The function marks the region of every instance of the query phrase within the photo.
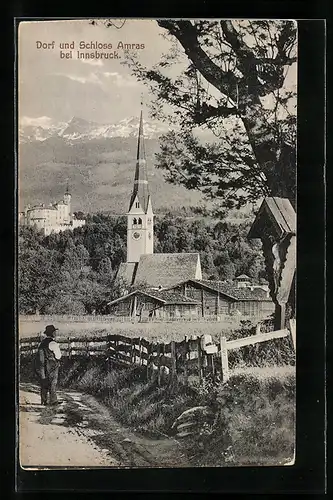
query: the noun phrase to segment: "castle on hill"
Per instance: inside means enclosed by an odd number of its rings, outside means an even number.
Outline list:
[[[19,213],[19,224],[27,226],[35,226],[38,230],[42,230],[45,236],[46,236],[52,233],[58,233],[67,229],[72,230],[78,227],[85,225],[85,220],[77,219],[71,211],[71,194],[67,183],[66,191],[62,200],[47,206],[43,203],[33,206],[29,205],[25,207],[24,211]]]

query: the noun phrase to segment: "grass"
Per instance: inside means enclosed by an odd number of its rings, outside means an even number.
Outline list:
[[[202,322],[198,321],[188,322],[179,322],[133,323],[114,323],[107,325],[101,322],[87,322],[83,323],[70,322],[70,323],[55,321],[54,324],[59,330],[59,336],[67,336],[80,334],[87,337],[93,334],[118,334],[129,337],[137,337],[141,336],[153,341],[168,342],[172,340],[178,341],[183,340],[185,336],[209,334],[217,338],[222,334],[229,336],[232,331],[239,326],[239,323],[215,322]],[[44,331],[45,327],[51,321],[35,321],[20,321],[19,328],[19,338],[35,336]]]
[[[293,456],[295,432],[295,367],[289,366],[241,367],[233,370],[227,384],[217,384],[207,381],[202,385],[196,387],[185,385],[179,380],[171,383],[166,380],[159,387],[156,380],[147,382],[145,370],[140,367],[119,368],[97,360],[75,360],[64,359],[60,375],[60,385],[65,388],[75,389],[92,394],[106,404],[116,419],[121,423],[140,433],[156,437],[168,435],[177,438],[171,428],[174,421],[182,412],[195,406],[207,406],[212,410],[215,417],[213,422],[204,423],[199,425],[194,436],[181,440],[182,447],[194,466],[278,465],[291,460]],[[31,378],[31,361],[23,360],[21,366],[21,380]]]

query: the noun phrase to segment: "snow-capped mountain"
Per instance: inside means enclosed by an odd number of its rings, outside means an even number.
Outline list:
[[[73,117],[68,123],[62,122],[54,122],[50,117],[42,117],[34,119],[23,117],[20,122],[19,131],[19,139],[21,143],[36,141],[42,141],[54,137],[60,137],[70,143],[98,139],[118,137],[124,138],[133,137],[137,137],[139,125],[139,117],[131,117],[123,119],[116,123],[106,124],[100,124],[77,117]],[[156,139],[161,135],[169,130],[168,125],[158,122],[150,120],[144,120],[144,136],[148,139]]]

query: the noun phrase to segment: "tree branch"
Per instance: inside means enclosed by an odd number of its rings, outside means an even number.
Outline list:
[[[236,97],[236,86],[237,80],[233,73],[224,71],[218,66],[212,60],[202,48],[199,43],[197,29],[190,21],[171,21],[161,20],[157,22],[159,26],[167,30],[176,37],[184,49],[186,54],[193,62],[197,70],[201,73],[203,77],[223,94],[230,95],[234,100]]]

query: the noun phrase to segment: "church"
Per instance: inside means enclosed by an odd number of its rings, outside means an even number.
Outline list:
[[[127,261],[120,264],[116,279],[122,290],[121,296],[108,303],[109,313],[114,316],[147,318],[165,320],[181,318],[187,319],[216,318],[221,315],[238,313],[244,315],[260,316],[265,317],[275,308],[264,287],[247,286],[246,283],[231,285],[224,282],[203,280],[199,253],[154,253],[154,216],[152,200],[149,190],[145,150],[142,111],[141,111],[138,137],[136,163],[133,189],[130,197],[127,215]]]
[[[129,203],[129,208],[127,214],[127,262],[121,264],[116,277],[125,287],[142,286],[159,289],[168,287],[185,280],[202,278],[200,258],[199,253],[154,254],[154,216],[151,196],[149,190],[143,126],[143,114],[141,110],[138,138],[136,164],[133,188]]]

